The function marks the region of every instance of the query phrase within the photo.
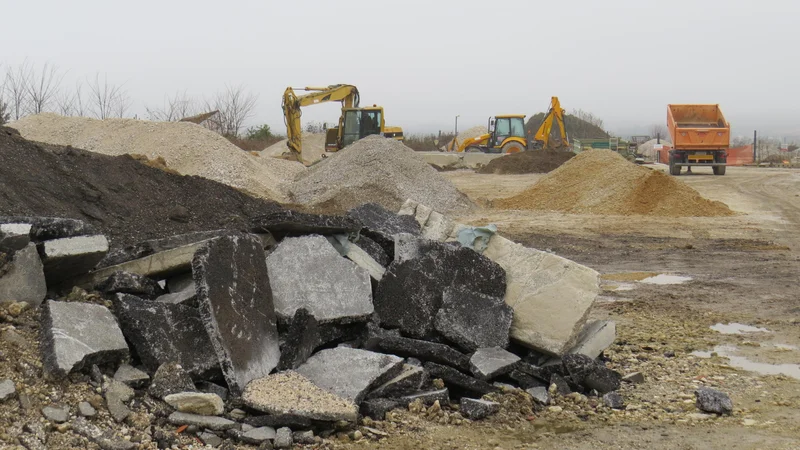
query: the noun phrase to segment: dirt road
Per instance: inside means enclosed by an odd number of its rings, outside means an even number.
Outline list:
[[[604,274],[604,294],[592,315],[611,318],[617,322],[618,342],[607,351],[610,366],[623,373],[642,372],[647,382],[623,387],[627,410],[609,413],[595,412],[566,401],[533,417],[504,417],[465,426],[440,425],[406,412],[395,418],[399,431],[380,444],[380,448],[546,448],[579,449],[615,448],[700,449],[800,449],[800,391],[800,331],[800,291],[797,286],[800,261],[800,171],[730,167],[724,178],[702,173],[680,177],[707,198],[725,202],[740,215],[721,218],[652,218],[631,216],[619,217],[482,209],[458,219],[471,224],[497,223],[501,233],[532,247],[549,250],[592,267]],[[540,175],[497,176],[460,171],[445,174],[464,192],[480,204],[487,205],[491,199],[509,196],[536,182]],[[711,386],[730,394],[736,410],[730,417],[706,416],[694,407],[693,392],[699,386]],[[691,277],[690,282],[666,285],[638,283],[640,276],[631,272],[663,273]],[[709,327],[733,322],[769,330],[725,335]],[[782,372],[790,375],[764,375]]]

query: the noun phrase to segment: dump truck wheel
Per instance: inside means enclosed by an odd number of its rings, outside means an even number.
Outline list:
[[[524,147],[521,143],[514,141],[504,144],[501,151],[504,153],[516,153],[520,152],[525,151],[525,145]]]
[[[676,176],[680,175],[681,170],[681,166],[676,166],[675,158],[672,156],[670,156],[669,171],[670,175]]]
[[[465,152],[470,153],[479,153],[484,151],[480,148],[481,147],[476,146],[470,146],[465,149]]]
[[[726,166],[716,166],[712,167],[714,175],[718,175],[720,176],[725,175],[726,171]]]

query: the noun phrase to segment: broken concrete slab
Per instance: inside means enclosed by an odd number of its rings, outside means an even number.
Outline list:
[[[122,271],[134,273],[156,279],[164,279],[176,274],[184,273],[191,270],[191,263],[196,251],[204,246],[209,241],[205,240],[167,250],[115,265],[99,268],[88,274],[69,281],[73,285],[85,288],[90,288],[99,282],[107,278],[117,271]]]
[[[367,270],[373,280],[380,281],[385,271],[385,266],[376,261],[372,256],[357,245],[349,241],[345,235],[335,235],[326,237],[334,248],[338,251],[340,255],[346,257],[360,267]]]
[[[31,243],[15,253],[4,275],[0,276],[0,304],[12,302],[24,302],[32,306],[39,306],[45,298],[47,293],[46,281],[42,264],[35,244]]]
[[[502,297],[494,297],[456,287],[450,287],[445,290],[442,296],[442,306],[436,314],[434,325],[437,331],[448,339],[467,351],[474,351],[480,348],[497,347],[505,348],[509,342],[509,331],[512,323],[513,315],[513,309],[505,303]]]
[[[54,286],[73,277],[87,273],[95,267],[105,256],[110,248],[105,235],[93,235],[56,239],[42,242],[37,246],[44,268],[45,277],[49,286]]]
[[[577,384],[582,386],[589,390],[593,389],[603,394],[620,389],[621,374],[606,367],[589,357],[581,354],[567,354],[562,357],[562,364],[572,380]]]
[[[93,226],[80,220],[66,218],[46,217],[16,216],[0,216],[0,224],[31,224],[30,237],[34,242],[80,236],[98,234],[98,230]]]
[[[162,399],[171,394],[194,391],[195,387],[189,374],[185,371],[181,365],[173,362],[169,362],[161,365],[153,376],[153,379],[148,389],[149,395],[155,398]]]
[[[305,362],[312,354],[314,350],[320,343],[320,338],[318,325],[316,319],[304,308],[298,308],[287,327],[286,331],[282,336],[282,340],[280,360],[277,369],[282,370],[295,369]]]
[[[238,424],[235,422],[221,417],[213,416],[206,416],[180,412],[173,412],[167,419],[172,425],[192,425],[210,430],[221,431],[235,428]]]
[[[143,298],[152,299],[165,293],[163,289],[157,281],[142,275],[128,272],[118,271],[113,274],[105,280],[96,285],[95,289],[105,294],[114,294],[121,293],[135,295]]]
[[[470,367],[473,374],[479,379],[488,380],[507,373],[514,369],[520,360],[518,356],[499,347],[492,347],[488,348],[480,348],[470,357]]]
[[[121,364],[114,374],[113,379],[123,383],[133,388],[140,388],[145,386],[150,380],[149,375],[143,371],[139,370],[128,364]]]
[[[477,393],[482,395],[498,391],[499,389],[484,381],[467,375],[457,370],[450,367],[430,362],[426,362],[423,367],[428,371],[430,378],[440,378],[448,385],[460,388],[468,391]]]
[[[210,231],[202,231],[172,236],[165,238],[144,241],[124,248],[111,251],[98,265],[98,268],[105,268],[140,259],[153,255],[186,246],[193,245],[221,236],[229,232],[225,230],[212,230]]]
[[[480,420],[485,418],[498,412],[500,408],[500,403],[479,399],[474,399],[466,397],[462,397],[460,403],[460,412],[466,417],[472,420]]]
[[[242,395],[243,402],[250,408],[272,415],[296,416],[310,420],[331,421],[343,420],[352,422],[356,420],[358,415],[358,408],[350,401],[345,399],[317,386],[305,377],[293,371],[285,371],[251,381],[246,387]]]
[[[41,346],[42,360],[45,373],[51,376],[62,377],[71,372],[90,368],[93,364],[116,363],[130,356],[128,346],[115,318],[107,308],[101,305],[72,302],[58,302],[49,300],[43,304],[41,331]]]
[[[358,404],[370,390],[385,383],[399,374],[402,369],[402,358],[392,355],[386,355],[365,350],[342,347],[323,350],[314,355],[298,368],[297,372],[310,380],[318,386],[354,403]]]
[[[276,316],[264,252],[258,239],[250,235],[239,234],[216,238],[197,251],[192,263],[192,269],[202,318],[228,386],[233,393],[239,394],[251,380],[268,375],[278,364],[280,356]]]
[[[586,323],[577,338],[577,344],[568,352],[573,353],[582,354],[591,358],[597,358],[602,352],[613,344],[616,338],[615,322],[604,320],[594,320]]]
[[[299,308],[306,308],[320,323],[331,322],[348,322],[365,320],[373,311],[370,276],[368,272],[347,259],[342,258],[326,238],[316,235],[296,238],[285,238],[267,258],[271,290],[275,305],[275,310],[281,320],[290,319]]]
[[[542,380],[538,378],[519,370],[519,368],[516,368],[510,372],[509,371],[508,377],[517,382],[520,388],[527,389],[544,386],[545,387],[549,386],[549,381]]]
[[[387,336],[378,343],[378,347],[385,352],[406,357],[415,357],[425,361],[430,361],[447,365],[458,368],[465,371],[469,370],[469,357],[446,345],[422,340],[400,337]]]
[[[10,223],[6,224],[0,224],[0,252],[11,253],[24,249],[31,241],[30,235],[31,233],[31,225],[22,223]]]
[[[455,227],[455,223],[451,220],[439,212],[433,211],[422,228],[421,236],[424,238],[444,242],[453,231]]]
[[[218,359],[212,350],[212,344],[199,313],[196,309],[185,306],[145,300],[126,294],[117,294],[113,299],[114,309],[120,321],[123,333],[133,346],[144,366],[151,372],[159,368],[162,364],[173,362],[180,364],[187,372],[196,377],[203,378],[218,373],[220,368]]]
[[[428,380],[427,372],[420,366],[404,364],[402,370],[396,377],[377,387],[367,395],[366,399],[377,398],[396,398],[411,394],[419,391]]]
[[[505,272],[499,265],[469,249],[455,247],[451,245],[426,240],[419,244],[425,247],[418,258],[392,263],[377,287],[374,299],[375,311],[380,318],[382,325],[389,328],[399,328],[404,334],[417,338],[425,338],[434,334],[434,324],[435,316],[442,304],[442,294],[448,287],[455,286],[494,297],[502,297],[505,292]]]
[[[392,212],[375,203],[364,204],[352,209],[348,212],[348,216],[357,219],[362,223],[364,228],[362,233],[380,245],[392,260],[394,257],[394,235],[401,233],[408,233],[416,235],[420,234],[421,230],[420,226],[414,217],[405,215],[399,215]]]
[[[594,270],[564,258],[515,243],[499,235],[494,235],[483,254],[503,267],[509,279],[505,295],[505,302],[515,310],[510,333],[511,338],[530,348],[551,354],[561,356],[574,346],[578,334],[585,323],[590,309],[599,291],[599,274]]]
[[[165,402],[178,411],[183,412],[200,415],[221,415],[224,411],[224,404],[222,398],[216,394],[211,393],[191,392],[172,393],[164,397]]]
[[[339,216],[312,214],[285,209],[271,212],[251,219],[251,231],[256,233],[266,231],[271,233],[278,241],[287,236],[296,236],[313,234],[322,235],[327,235],[357,233],[362,227],[361,222],[349,216]]]

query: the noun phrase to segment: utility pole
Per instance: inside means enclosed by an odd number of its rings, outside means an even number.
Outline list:
[[[756,163],[757,161],[757,130],[754,130],[753,147],[753,162]]]
[[[456,137],[458,133],[458,119],[460,116],[461,115],[456,115],[455,118],[455,131],[454,133]]]

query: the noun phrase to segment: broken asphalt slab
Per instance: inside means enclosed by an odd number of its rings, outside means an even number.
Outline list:
[[[442,305],[435,318],[435,329],[449,340],[457,344],[466,351],[471,352],[480,348],[495,347],[505,348],[509,343],[509,331],[512,323],[513,315],[513,309],[505,303],[502,297],[494,297],[456,287],[452,287],[445,290],[442,297]]]
[[[286,327],[286,332],[281,335],[282,339],[280,361],[278,365],[278,370],[282,370],[295,369],[305,362],[312,354],[314,349],[320,344],[320,337],[318,325],[316,319],[304,308],[300,308],[295,313],[292,319]]]
[[[401,233],[408,233],[419,236],[421,232],[420,224],[411,216],[396,214],[375,203],[366,203],[350,210],[347,215],[361,222],[364,226],[362,233],[382,247],[391,260],[394,258],[394,236]]]
[[[98,264],[97,268],[104,268],[113,266],[139,259],[159,253],[202,242],[221,236],[228,232],[224,230],[214,230],[210,231],[202,231],[172,236],[161,239],[148,240],[120,249],[110,251],[106,257]]]
[[[106,236],[100,235],[91,236],[81,236],[49,240],[38,244],[38,250],[44,267],[44,271],[48,286],[54,286],[75,276],[86,274],[96,266],[105,256],[110,248]]]
[[[93,226],[77,219],[50,217],[12,216],[0,216],[0,224],[26,224],[30,225],[30,237],[32,241],[39,242],[49,240],[97,234],[98,230]]]
[[[192,262],[192,271],[196,288],[201,317],[229,387],[233,393],[239,394],[251,380],[266,376],[277,366],[280,356],[276,317],[269,277],[261,241],[252,235],[238,234],[214,239],[197,251]]]
[[[105,294],[112,294],[121,293],[135,295],[143,298],[152,299],[164,293],[163,288],[159,285],[157,281],[142,275],[120,271],[113,274],[94,288],[99,291]]]
[[[499,347],[491,347],[489,348],[480,348],[470,357],[470,365],[472,373],[479,379],[488,380],[507,373],[516,368],[517,364],[520,360],[518,356]]]
[[[31,233],[31,224],[15,223],[10,223],[8,224],[0,224],[0,252],[11,253],[21,250],[27,246],[31,241],[30,235]]]
[[[308,234],[327,235],[357,233],[362,227],[361,222],[349,216],[338,216],[311,214],[285,209],[271,212],[267,214],[252,218],[250,223],[252,232],[259,233],[266,231],[271,233],[276,239],[280,240],[287,236],[310,235]]]
[[[424,363],[424,368],[428,371],[431,378],[441,378],[447,386],[461,388],[461,389],[483,395],[500,390],[489,383],[467,375],[453,368],[430,362]]]
[[[427,373],[422,366],[403,364],[402,372],[385,383],[377,387],[368,394],[367,399],[378,398],[396,398],[412,394],[419,391],[428,380]]]
[[[378,347],[384,352],[406,357],[414,357],[424,361],[430,361],[455,367],[465,371],[469,370],[469,357],[462,353],[446,345],[415,339],[400,337],[387,336],[378,342]]]
[[[564,368],[573,382],[589,390],[597,390],[601,395],[619,389],[622,377],[619,373],[606,367],[595,360],[587,356],[579,354],[569,354],[562,357],[562,363]]]

